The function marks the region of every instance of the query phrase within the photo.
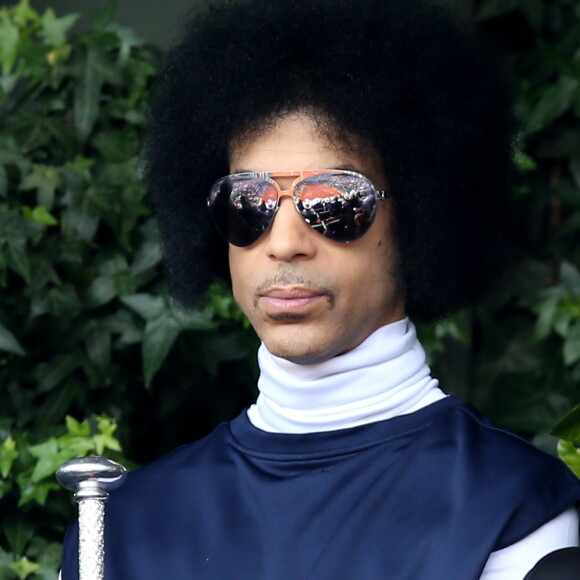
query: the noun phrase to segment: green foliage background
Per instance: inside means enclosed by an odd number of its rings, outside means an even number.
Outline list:
[[[72,35],[75,15],[58,17],[50,10],[40,15],[24,1],[12,8],[0,7],[0,437],[0,579],[55,578],[62,534],[75,513],[68,494],[57,487],[52,474],[61,462],[78,455],[102,452],[131,466],[150,460],[178,444],[198,437],[248,404],[254,396],[256,339],[225,288],[216,285],[199,311],[185,313],[173,308],[161,277],[159,244],[139,179],[138,153],[147,94],[159,55],[157,50],[114,21],[111,8],[95,14],[89,31]],[[580,440],[580,408],[562,419],[580,398],[580,5],[572,0],[484,0],[477,9],[478,24],[505,47],[517,73],[518,111],[522,125],[516,153],[521,179],[517,188],[518,238],[522,259],[498,295],[482,307],[420,330],[443,386],[477,405],[499,423],[553,449],[556,441],[546,435],[559,420],[560,452],[580,476],[580,456],[574,442]]]

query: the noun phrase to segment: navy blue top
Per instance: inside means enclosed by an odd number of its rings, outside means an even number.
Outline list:
[[[451,396],[411,414],[351,429],[302,435],[265,433],[251,425],[245,412],[198,442],[181,447],[157,461],[130,474],[125,485],[112,493],[107,509],[106,538],[106,580],[235,580],[475,580],[480,576],[490,553],[515,543],[580,500],[580,481],[557,459],[542,452],[517,437],[493,426],[487,419]],[[77,580],[77,531],[74,525],[67,535],[63,557],[63,580]]]

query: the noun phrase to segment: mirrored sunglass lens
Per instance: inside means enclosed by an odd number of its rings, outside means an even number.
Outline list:
[[[265,180],[253,177],[228,177],[219,180],[214,186],[210,194],[210,205],[215,224],[220,234],[235,246],[244,247],[252,244],[264,233],[270,224],[276,211],[278,194],[275,186]]]
[[[376,199],[372,183],[362,176],[353,175],[346,173],[325,173],[312,176],[307,178],[297,185],[294,195],[297,206],[304,218],[311,227],[329,239],[344,242],[353,241],[364,235],[368,230],[374,219],[376,204]]]

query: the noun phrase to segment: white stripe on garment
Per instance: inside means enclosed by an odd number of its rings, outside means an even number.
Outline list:
[[[575,508],[571,508],[539,528],[517,543],[492,553],[487,562],[480,580],[523,580],[527,573],[546,555],[561,548],[579,546],[579,514]]]

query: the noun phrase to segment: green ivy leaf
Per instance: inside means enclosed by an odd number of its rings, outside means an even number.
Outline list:
[[[25,191],[28,190],[38,190],[38,195],[37,199],[38,205],[43,206],[49,211],[52,209],[54,203],[55,189],[62,185],[62,180],[58,171],[56,168],[39,164],[33,164],[31,172],[24,176],[19,186],[19,190]]]
[[[8,262],[11,268],[23,278],[26,282],[30,282],[30,261],[26,246],[26,240],[22,235],[17,237],[9,237],[6,241],[8,248]]]
[[[172,313],[179,325],[184,330],[201,331],[205,331],[217,328],[218,325],[214,319],[211,309],[207,308],[201,310],[187,309],[182,309],[175,305],[174,305],[170,308]]]
[[[566,306],[564,301],[564,307],[557,310],[554,317],[553,322],[553,331],[561,337],[566,337],[568,333],[570,326],[573,321],[574,316],[570,309]]]
[[[155,318],[148,320],[145,328],[142,347],[143,367],[146,388],[149,388],[155,375],[163,363],[181,330],[180,326],[176,319],[170,313],[166,312]]]
[[[51,8],[48,8],[42,16],[41,19],[41,34],[44,39],[49,45],[56,46],[66,43],[68,33],[77,21],[80,15],[76,14],[71,14],[58,19]]]
[[[580,80],[572,77],[562,77],[556,84],[550,85],[543,91],[542,95],[532,111],[527,124],[527,133],[534,133],[540,130],[562,115],[565,111],[569,109],[577,95],[580,82]]]
[[[88,46],[86,59],[79,65],[77,75],[77,81],[75,85],[74,100],[74,108],[75,124],[79,138],[82,142],[86,139],[92,130],[95,123],[99,115],[99,104],[101,96],[101,88],[103,83],[103,79],[100,62],[100,50],[95,46]]]
[[[9,75],[13,69],[17,58],[20,40],[20,32],[17,26],[10,20],[7,12],[4,11],[0,13],[0,65],[3,77]]]
[[[37,458],[37,462],[32,473],[31,478],[31,482],[38,482],[47,477],[48,475],[53,474],[60,464],[58,457],[59,449],[58,440],[54,437],[52,437],[44,442],[30,447],[29,451],[33,457]]]
[[[114,437],[104,434],[96,434],[93,439],[95,446],[95,450],[98,455],[103,455],[106,450],[110,450],[120,452],[121,448],[120,444]]]
[[[580,441],[580,405],[579,404],[555,425],[551,432],[551,434],[561,439],[573,442],[574,441]]]
[[[136,318],[133,313],[126,310],[120,310],[107,320],[113,332],[120,334],[117,344],[121,346],[125,346],[142,342],[143,332],[144,325],[141,320]]]
[[[60,284],[62,285],[51,288],[49,292],[49,304],[50,312],[57,317],[65,317],[69,319],[74,317],[78,312],[82,310],[82,305],[75,289],[72,285],[66,284]]]
[[[208,293],[211,308],[220,319],[238,322],[245,328],[250,326],[249,322],[245,315],[238,306],[234,299],[230,289],[223,283],[219,282],[211,284]]]
[[[44,226],[53,226],[58,224],[58,222],[54,216],[49,213],[45,207],[41,206],[37,206],[33,208],[26,206],[22,207],[24,218],[34,223]]]
[[[39,371],[38,384],[40,392],[46,392],[51,390],[58,385],[73,372],[79,367],[81,363],[76,353],[72,352],[70,353],[64,353],[54,358],[46,365],[38,369]]]
[[[543,340],[551,333],[557,312],[557,308],[560,303],[561,299],[560,293],[552,293],[539,303],[536,309],[538,314],[534,334],[535,340]]]
[[[122,297],[120,300],[123,303],[145,320],[152,320],[160,317],[166,308],[163,297],[142,293]]]
[[[26,484],[21,487],[20,498],[18,503],[18,507],[21,507],[29,503],[34,502],[42,506],[45,505],[49,494],[52,491],[61,489],[58,483],[50,481],[41,481],[43,482],[31,483]]]
[[[159,265],[162,258],[161,248],[159,243],[156,239],[155,241],[148,241],[143,244],[135,254],[133,261],[130,268],[132,275],[137,276]]]
[[[55,580],[56,576],[55,571],[59,569],[61,560],[62,550],[62,544],[51,541],[47,541],[37,535],[31,542],[27,550],[27,556],[40,565],[34,576],[34,580]]]
[[[7,328],[0,324],[0,351],[3,351],[22,356],[26,355],[25,351],[16,338]]]
[[[120,44],[119,58],[121,63],[126,63],[133,47],[141,46],[145,43],[143,39],[135,33],[132,29],[113,22],[107,26],[107,29],[113,31],[117,34]]]
[[[538,165],[534,158],[529,155],[522,150],[518,149],[515,153],[514,159],[517,169],[522,173],[530,172],[537,169]]]
[[[112,276],[127,271],[128,267],[127,261],[123,255],[117,255],[112,258],[104,261],[99,264],[98,270],[101,275]]]
[[[11,580],[14,578],[14,574],[10,567],[14,559],[12,555],[4,551],[0,545],[0,578],[3,580]]]
[[[84,334],[84,339],[88,357],[94,364],[99,371],[105,373],[109,367],[111,362],[111,336],[108,328],[99,321],[93,321],[86,330]]]
[[[11,437],[7,437],[0,445],[0,474],[3,478],[7,478],[11,470],[14,461],[19,455],[17,450],[15,440]]]
[[[71,204],[63,214],[62,221],[64,228],[67,233],[75,233],[83,242],[91,242],[95,236],[100,220],[99,216],[94,214],[90,200],[87,198],[78,204]]]
[[[88,421],[84,421],[80,422],[68,415],[65,420],[67,429],[67,436],[80,437],[89,437],[90,433],[90,426]]]
[[[38,570],[40,566],[35,562],[30,561],[27,557],[23,556],[23,557],[16,561],[11,565],[12,570],[15,572],[19,580],[26,580],[29,576],[33,574]]]
[[[560,279],[565,290],[573,296],[580,296],[580,273],[576,267],[568,261],[563,261],[560,266]]]
[[[39,20],[39,15],[35,10],[31,8],[29,4],[29,0],[22,0],[14,6],[13,12],[14,16],[14,21],[18,26],[23,27],[31,23],[36,24]]]
[[[566,365],[571,365],[580,360],[580,321],[576,321],[569,329],[564,341],[563,352],[564,361]]]
[[[138,148],[139,140],[139,135],[133,126],[127,126],[122,129],[117,131],[110,130],[106,132],[99,132],[92,140],[92,144],[98,151],[104,161],[108,161],[114,164],[125,162],[133,157],[135,152]]]
[[[104,416],[99,416],[97,419],[97,427],[99,432],[93,437],[97,454],[102,455],[107,450],[121,452],[121,446],[115,435],[117,428],[117,423],[108,417]]]
[[[87,305],[91,308],[97,308],[108,303],[117,296],[117,289],[114,280],[108,276],[99,276],[92,282],[87,291]]]
[[[568,466],[574,474],[580,478],[580,450],[571,442],[561,440],[558,444],[558,455]]]
[[[93,11],[91,18],[93,23],[93,26],[97,29],[104,29],[110,24],[116,13],[117,9],[117,0],[108,0],[102,9]]]
[[[34,535],[36,527],[20,518],[14,517],[6,518],[2,523],[2,528],[7,538],[13,552],[18,556],[22,556],[23,555],[28,544]]]

